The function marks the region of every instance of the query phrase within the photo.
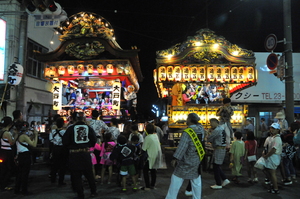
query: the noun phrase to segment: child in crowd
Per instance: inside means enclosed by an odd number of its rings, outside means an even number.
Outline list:
[[[136,183],[136,173],[134,165],[134,154],[135,148],[132,144],[127,144],[127,138],[123,135],[119,135],[117,141],[118,143],[111,154],[110,159],[112,160],[116,160],[118,165],[120,166],[120,174],[122,177],[122,187],[123,185],[122,191],[125,192],[127,191],[126,184],[126,180],[128,173],[131,175],[133,183],[133,190],[135,191],[137,190]]]
[[[247,162],[248,182],[253,182],[257,183],[258,181],[257,174],[256,170],[254,166],[256,162],[257,146],[257,141],[255,140],[254,133],[251,131],[247,133],[247,139],[245,142],[245,161]],[[253,180],[251,177],[251,173],[253,173]]]
[[[242,166],[242,161],[244,160],[245,150],[245,144],[242,140],[242,133],[240,132],[236,132],[235,131],[234,136],[236,140],[233,142],[229,152],[231,153],[230,160],[231,163],[233,163],[232,172],[232,173],[235,177],[232,179],[235,183],[239,183],[238,179],[238,175],[239,176],[243,175],[240,173]]]
[[[138,138],[138,143],[141,144],[144,142],[144,139],[142,134],[138,132],[138,128],[137,124],[133,124],[131,127],[131,131],[133,132],[129,135],[129,142],[130,140],[132,144],[132,138],[133,136],[137,136],[139,139]]]
[[[296,151],[296,149],[293,142],[293,137],[294,137],[293,133],[290,133],[285,136],[284,137],[283,142],[284,140],[282,155],[282,160],[285,172],[285,176],[286,178],[284,181],[284,185],[287,185],[292,184],[292,179],[295,180],[296,180],[296,172],[293,163],[293,159],[295,155]]]
[[[116,144],[113,140],[112,142],[112,134],[110,133],[106,133],[104,136],[104,141],[101,145],[101,149],[100,156],[101,157],[100,164],[102,165],[101,176],[101,184],[103,184],[104,180],[104,175],[107,168],[108,168],[109,173],[108,180],[108,184],[112,183],[111,182],[112,172],[112,168],[113,162],[110,158],[110,156]]]
[[[131,138],[131,144],[135,146],[134,159],[134,163],[137,174],[137,177],[140,178],[141,176],[141,172],[143,168],[143,164],[141,160],[142,148],[141,149],[140,137],[137,135],[133,135]]]
[[[90,147],[90,152],[93,168],[93,173],[96,181],[99,177],[100,176],[96,176],[95,168],[97,163],[97,159],[94,153],[94,150],[96,150],[100,151],[101,149],[100,145],[99,143],[95,143],[95,146],[94,147]]]

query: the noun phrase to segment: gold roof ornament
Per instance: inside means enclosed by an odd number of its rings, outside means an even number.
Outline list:
[[[195,36],[188,36],[186,41],[177,44],[168,49],[164,50],[157,51],[157,63],[179,63],[183,61],[186,63],[214,64],[219,64],[231,62],[234,63],[253,64],[255,61],[255,59],[253,51],[240,48],[240,47],[235,44],[232,44],[228,41],[222,36],[215,35],[215,32],[209,29],[202,29],[197,31]]]

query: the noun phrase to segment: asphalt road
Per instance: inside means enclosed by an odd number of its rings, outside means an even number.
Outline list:
[[[236,184],[232,182],[221,190],[213,190],[209,187],[215,183],[212,171],[210,169],[206,172],[202,172],[202,198],[215,199],[223,199],[227,198],[234,199],[263,198],[261,199],[300,199],[300,178],[298,177],[298,182],[295,182],[291,185],[285,186],[281,183],[279,183],[280,194],[276,195],[267,192],[267,185],[264,184],[264,176],[262,171],[258,171],[259,182],[251,184],[247,182],[248,177],[245,166],[242,170],[243,175],[240,179],[240,183]],[[14,195],[12,190],[10,191],[0,192],[0,199],[13,198],[48,199],[70,199],[76,196],[72,191],[70,185],[70,175],[65,176],[67,185],[63,187],[59,187],[50,183],[50,179],[48,178],[49,170],[49,166],[43,163],[34,164],[30,172],[29,187],[29,191],[33,192],[33,195],[28,196]],[[148,191],[139,190],[134,193],[128,186],[128,190],[125,194],[121,192],[121,188],[116,185],[116,183],[100,185],[100,183],[97,184],[97,188],[98,196],[95,198],[108,199],[164,199],[167,193],[170,182],[170,179],[173,169],[170,165],[170,161],[172,157],[173,151],[164,151],[166,164],[164,169],[159,169],[157,173],[157,184],[155,189]],[[187,181],[185,181],[178,195],[178,199],[187,199],[193,197],[187,197],[184,193]],[[226,159],[223,168],[228,178],[232,178],[230,169],[228,167],[228,159]],[[88,199],[90,194],[88,185],[85,185],[85,195]],[[281,180],[280,173],[279,171],[277,172],[279,181]],[[300,177],[300,172],[298,168],[297,173]],[[141,186],[144,184],[141,180]]]

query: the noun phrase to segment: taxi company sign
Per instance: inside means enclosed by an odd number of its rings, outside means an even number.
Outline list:
[[[272,74],[270,74],[270,70],[267,66],[265,61],[269,54],[270,53],[255,53],[256,59],[256,67],[258,72],[257,85],[245,89],[232,95],[231,98],[232,102],[237,103],[281,103],[286,100],[285,91],[285,83],[278,78]],[[294,84],[294,101],[300,101],[300,53],[293,53],[294,79],[295,83]]]

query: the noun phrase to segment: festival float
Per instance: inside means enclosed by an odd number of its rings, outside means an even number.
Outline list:
[[[221,36],[217,36],[212,30],[206,29],[202,29],[197,31],[195,36],[190,36],[182,43],[177,44],[166,50],[157,51],[156,61],[157,65],[153,75],[159,98],[163,99],[167,99],[168,103],[166,107],[166,116],[168,116],[168,124],[171,134],[173,133],[174,139],[178,141],[181,135],[182,129],[187,127],[186,122],[187,115],[192,112],[197,113],[200,118],[200,122],[204,127],[208,128],[210,118],[217,118],[216,111],[222,104],[222,99],[226,97],[230,97],[235,93],[257,84],[257,74],[254,53],[250,50],[243,49],[231,43]],[[232,105],[234,109],[234,114],[231,121],[233,128],[240,128],[248,114],[248,105]]]
[[[80,12],[70,17],[62,23],[57,30],[61,33],[60,39],[61,43],[57,49],[48,53],[36,53],[37,59],[45,63],[44,73],[44,77],[52,83],[51,88],[53,95],[53,110],[57,110],[60,115],[66,116],[69,115],[71,110],[84,111],[85,115],[89,117],[93,109],[97,108],[101,111],[103,116],[119,116],[120,114],[122,95],[122,88],[132,84],[135,88],[136,93],[139,89],[139,82],[143,79],[140,67],[138,55],[139,49],[133,47],[129,50],[122,49],[116,41],[114,30],[109,22],[101,16],[90,12]],[[64,102],[65,92],[64,87],[70,88],[71,87],[82,94],[88,94],[88,98],[94,99],[100,97],[109,96],[111,104],[107,105],[96,104],[82,105],[78,104],[72,105],[68,105]],[[86,107],[83,110],[82,106]]]

